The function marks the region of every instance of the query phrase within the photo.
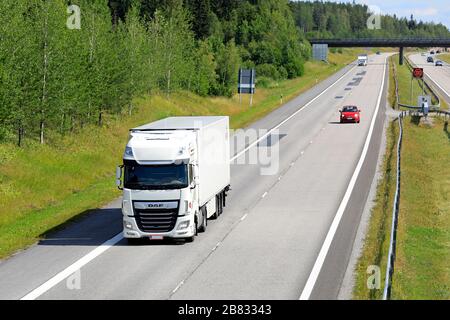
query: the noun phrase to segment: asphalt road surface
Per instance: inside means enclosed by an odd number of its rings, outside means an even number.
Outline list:
[[[120,234],[122,225],[119,199],[105,208],[97,210],[33,246],[0,263],[0,299],[7,299],[153,299],[300,299],[336,299],[352,249],[354,239],[375,171],[384,118],[386,79],[386,54],[369,56],[369,65],[365,67],[350,65],[254,124],[250,128],[278,128],[272,133],[279,138],[279,165],[275,175],[262,175],[259,164],[232,164],[231,189],[223,216],[209,222],[206,233],[200,234],[193,243],[166,241],[148,242],[135,246],[129,246]],[[361,124],[339,124],[339,109],[346,104],[357,104],[362,110]],[[265,140],[249,148],[265,148]]]
[[[430,85],[446,100],[449,105],[450,103],[450,64],[443,62],[443,66],[435,66],[435,63],[429,63],[426,61],[428,54],[427,52],[425,57],[420,54],[413,54],[409,56],[411,62],[418,67],[424,68],[425,80]],[[438,55],[433,55],[434,61],[440,60]]]

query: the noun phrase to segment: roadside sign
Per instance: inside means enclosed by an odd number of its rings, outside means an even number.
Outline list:
[[[250,106],[252,105],[253,97],[254,92],[255,94],[255,88],[256,74],[255,69],[239,69],[238,89],[240,104],[242,100],[241,94],[250,94]]]
[[[413,68],[413,77],[416,78],[421,78],[419,79],[423,78],[424,73],[423,68]]]
[[[424,113],[424,114],[428,114],[429,108],[430,107],[432,102],[431,100],[431,96],[427,95],[428,96],[419,96],[418,99],[418,106],[417,104],[418,109]]]
[[[328,61],[328,44],[313,44],[312,48],[312,52],[313,60],[324,61]]]
[[[254,94],[255,90],[255,69],[239,69],[239,74],[238,93],[241,94]]]

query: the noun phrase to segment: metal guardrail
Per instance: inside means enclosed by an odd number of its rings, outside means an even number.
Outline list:
[[[390,299],[391,291],[392,276],[394,269],[395,256],[396,244],[396,239],[398,219],[400,196],[400,189],[401,167],[401,149],[403,137],[403,118],[406,112],[402,111],[398,117],[399,129],[399,136],[397,144],[397,157],[396,180],[396,188],[393,207],[392,214],[392,222],[390,240],[388,259],[386,268],[385,279],[385,284],[383,294],[383,300],[387,300]]]
[[[389,58],[389,61],[392,66],[393,71],[393,75],[395,84],[395,99],[396,99],[394,108],[398,108],[400,103],[399,102],[399,88],[398,81],[397,72],[395,64],[391,58]]]

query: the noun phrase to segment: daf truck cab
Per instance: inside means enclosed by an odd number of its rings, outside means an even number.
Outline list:
[[[230,174],[229,117],[216,116],[214,117],[172,117],[153,122],[130,130],[130,135],[123,157],[123,164],[116,169],[116,184],[123,192],[122,208],[123,218],[123,235],[133,244],[137,239],[146,238],[157,240],[172,238],[184,239],[189,242],[193,241],[198,232],[206,231],[208,218],[217,218],[223,211],[226,201],[227,192],[230,188]]]

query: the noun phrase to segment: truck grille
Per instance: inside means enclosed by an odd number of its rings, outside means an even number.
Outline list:
[[[177,218],[178,212],[178,208],[172,209],[140,209],[134,208],[134,212],[136,221],[138,226],[141,231],[150,233],[158,232],[162,233],[171,231],[175,226]]]

